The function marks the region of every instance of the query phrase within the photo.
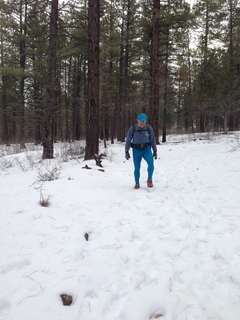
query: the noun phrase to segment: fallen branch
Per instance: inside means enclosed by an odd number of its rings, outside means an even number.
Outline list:
[[[103,154],[97,155],[98,154],[94,154],[94,158],[96,162],[96,165],[100,167],[102,167],[102,163],[101,165],[102,161],[103,160],[101,160],[103,156]]]

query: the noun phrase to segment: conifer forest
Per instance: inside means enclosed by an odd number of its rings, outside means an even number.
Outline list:
[[[7,0],[0,0],[0,64],[0,143],[8,145],[18,143],[23,149],[28,142],[43,144],[43,158],[53,158],[53,142],[86,139],[86,159],[90,159],[98,150],[99,139],[124,142],[129,127],[136,122],[136,117],[139,112],[148,114],[148,123],[153,127],[158,143],[166,142],[168,133],[221,131],[225,133],[240,130],[240,0],[196,0],[192,2],[185,0]]]

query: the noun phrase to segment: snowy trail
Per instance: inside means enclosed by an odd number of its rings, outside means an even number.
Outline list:
[[[49,209],[38,206],[39,190],[35,183],[36,171],[32,170],[23,173],[9,170],[1,175],[1,194],[0,198],[2,219],[1,236],[1,257],[0,282],[5,290],[0,295],[0,320],[53,320],[70,319],[93,320],[146,320],[159,318],[164,320],[207,319],[240,320],[240,278],[239,274],[240,256],[240,202],[239,198],[240,184],[239,162],[240,149],[233,151],[234,144],[193,142],[182,144],[167,144],[159,146],[159,159],[155,162],[154,189],[146,188],[146,165],[142,164],[140,190],[134,190],[132,159],[124,161],[123,145],[111,145],[111,161],[103,160],[104,173],[97,170],[93,162],[89,162],[92,170],[82,169],[83,165],[78,163],[65,163],[59,179],[44,184],[42,193],[51,195]],[[62,306],[59,295],[63,293],[72,294],[74,303],[69,307]],[[11,186],[12,190],[10,194],[5,191]],[[89,242],[83,236],[87,233]]]

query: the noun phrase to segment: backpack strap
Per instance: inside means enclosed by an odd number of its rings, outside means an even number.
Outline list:
[[[134,134],[136,130],[136,125],[132,125],[132,140],[134,135]]]
[[[138,131],[136,127],[136,125],[132,125],[132,140],[133,138],[134,134],[137,130]],[[149,134],[150,132],[150,126],[151,125],[147,124],[146,125],[147,130],[141,130],[144,131],[148,131]]]

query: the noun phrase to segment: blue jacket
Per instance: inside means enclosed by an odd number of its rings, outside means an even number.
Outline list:
[[[152,127],[148,125],[149,129],[148,131],[147,126],[147,124],[145,127],[141,128],[136,125],[135,127],[135,131],[134,131],[132,125],[130,128],[128,132],[126,141],[125,146],[125,151],[129,151],[130,147],[131,147],[131,143],[136,144],[142,144],[149,143],[149,144],[153,150],[157,152],[156,141],[153,129]]]

